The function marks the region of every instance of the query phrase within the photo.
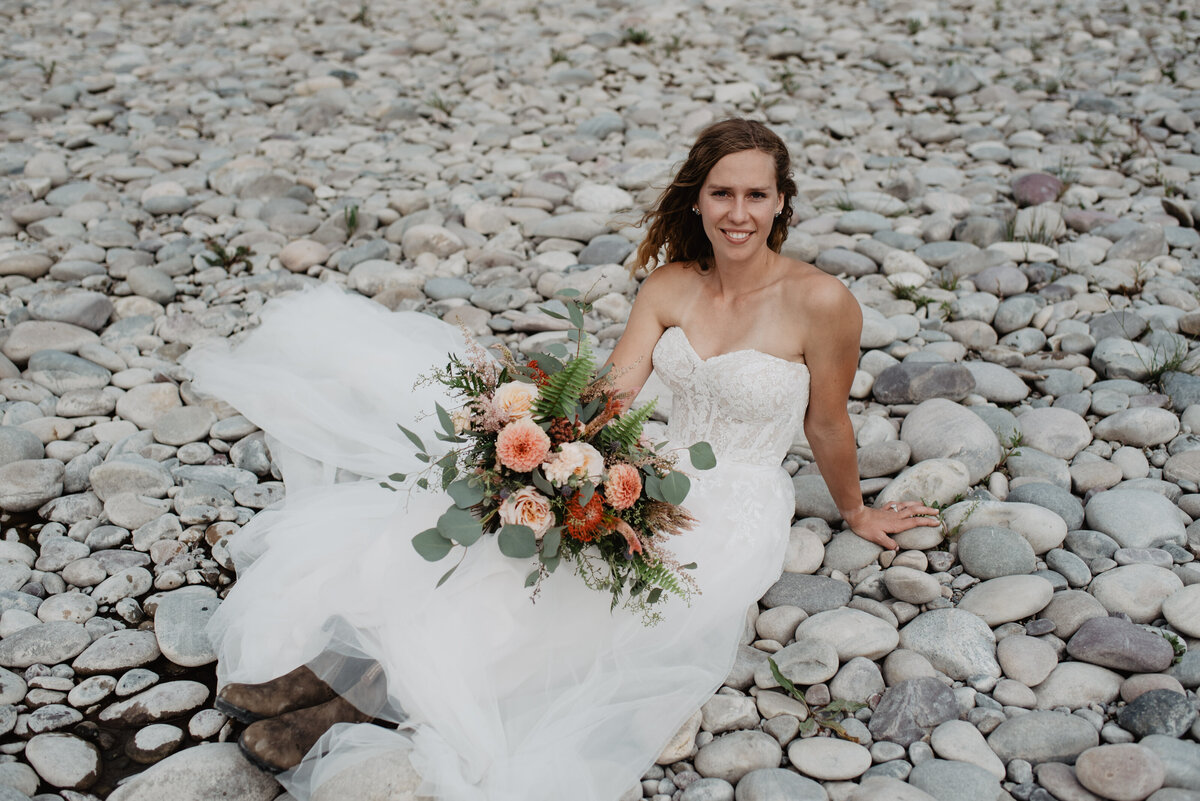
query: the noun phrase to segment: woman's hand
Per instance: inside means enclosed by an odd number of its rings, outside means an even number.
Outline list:
[[[884,548],[891,550],[898,550],[899,546],[889,535],[909,530],[916,527],[938,526],[942,523],[938,518],[938,510],[915,501],[889,502],[882,510],[864,506],[844,515],[844,519],[857,535]]]

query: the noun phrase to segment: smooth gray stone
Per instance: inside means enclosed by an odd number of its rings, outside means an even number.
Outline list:
[[[119,787],[108,796],[109,801],[157,801],[168,798],[174,801],[210,801],[217,798],[235,798],[241,801],[270,801],[279,795],[279,786],[271,775],[260,770],[247,761],[235,743],[206,743],[179,751],[154,765]]]
[[[216,661],[216,654],[204,628],[221,603],[211,588],[189,586],[166,593],[160,597],[154,616],[154,630],[159,648],[163,655],[174,664],[190,667],[196,667]]]
[[[1086,587],[1092,577],[1091,572],[1086,562],[1068,550],[1057,548],[1046,553],[1044,557],[1049,568],[1064,577],[1068,585],[1072,587]]]
[[[10,512],[24,512],[36,509],[62,493],[65,467],[62,462],[52,459],[32,459],[11,462],[0,467],[0,508]]]
[[[1174,665],[1165,672],[1178,680],[1185,688],[1194,690],[1200,686],[1200,650],[1190,650],[1181,658],[1179,663]]]
[[[32,354],[29,358],[25,376],[59,396],[69,391],[83,389],[100,389],[108,385],[112,375],[110,371],[86,359],[56,350],[42,350]]]
[[[113,303],[109,298],[98,292],[72,287],[62,287],[39,292],[31,299],[27,307],[33,319],[65,322],[94,331],[101,329],[113,312]]]
[[[886,690],[870,720],[868,727],[874,740],[895,742],[905,746],[922,739],[941,723],[958,718],[959,708],[953,692],[939,680],[931,677],[921,677],[901,681]]]
[[[1166,247],[1164,231],[1161,225],[1140,225],[1134,230],[1117,240],[1108,251],[1106,258],[1110,260],[1125,259],[1137,262],[1144,262],[1166,252]]]
[[[1151,547],[1166,542],[1181,544],[1186,541],[1185,529],[1173,502],[1152,491],[1119,489],[1104,491],[1092,496],[1085,508],[1085,517],[1089,527],[1107,534],[1121,546],[1138,548]]]
[[[64,621],[57,621],[32,626],[18,631],[0,641],[0,666],[22,668],[35,664],[55,665],[68,661],[82,652],[91,642],[91,638],[81,624]]]
[[[1126,620],[1113,617],[1097,617],[1084,622],[1067,643],[1067,652],[1076,660],[1131,673],[1158,673],[1169,667],[1174,658],[1173,649],[1166,639]]]
[[[1084,520],[1084,511],[1082,503],[1068,491],[1058,486],[1047,483],[1027,483],[1011,490],[1006,501],[1031,503],[1056,512],[1067,524],[1068,530],[1080,529]]]
[[[1183,694],[1168,689],[1150,690],[1140,695],[1119,711],[1117,718],[1119,725],[1139,738],[1154,735],[1160,735],[1177,738],[1183,736],[1190,728],[1197,717],[1197,712],[1191,700]]]
[[[31,432],[16,426],[6,426],[0,426],[0,465],[4,465],[19,461],[30,460],[41,460],[44,456],[44,446],[40,439]]]
[[[977,674],[998,677],[1002,674],[995,655],[995,634],[976,614],[955,608],[941,608],[923,612],[900,630],[900,646],[926,656],[934,668],[956,679],[964,680]]]
[[[968,574],[984,580],[1010,575],[1023,575],[1031,573],[1036,569],[1036,557],[1030,543],[1017,532],[1001,527],[985,526],[965,530],[959,537],[958,559]]]
[[[451,298],[469,298],[476,290],[469,282],[460,278],[439,276],[428,279],[423,288],[425,295],[434,300],[443,300]]]
[[[733,785],[721,778],[701,778],[688,786],[680,797],[680,801],[735,801],[735,789]]]
[[[1077,531],[1067,531],[1067,549],[1084,561],[1090,561],[1094,559],[1111,559],[1121,546],[1111,537],[1102,532],[1089,529],[1081,529]]]
[[[1097,342],[1106,338],[1113,337],[1129,340],[1137,340],[1147,329],[1148,323],[1141,315],[1131,310],[1120,310],[1105,313],[1094,317],[1088,321],[1089,332]]]
[[[1200,744],[1158,734],[1151,734],[1142,739],[1139,744],[1155,753],[1163,763],[1165,770],[1165,786],[1174,787],[1200,792]]]
[[[618,133],[626,131],[626,121],[619,115],[612,112],[603,112],[578,124],[576,130],[579,135],[602,140],[612,133]]]
[[[735,797],[736,801],[826,801],[828,795],[819,783],[791,771],[780,768],[764,768],[747,773],[737,784]]]
[[[578,255],[578,263],[585,265],[616,264],[622,264],[636,246],[624,236],[613,234],[605,234],[593,238]]]
[[[819,252],[814,265],[828,274],[835,275],[848,275],[852,277],[857,277],[874,274],[878,271],[878,265],[870,258],[859,253],[841,248],[832,248]]]
[[[798,607],[811,615],[819,612],[840,608],[850,601],[851,588],[848,583],[829,577],[791,573],[784,573],[762,598],[763,605],[768,608],[785,605]]]
[[[1045,762],[1065,762],[1071,764],[1080,753],[1099,744],[1099,732],[1088,721],[1077,715],[1051,711],[1033,711],[1018,715],[1000,724],[987,738],[988,745],[1001,760],[1007,762],[1013,759],[1022,759],[1035,765]]]
[[[923,362],[905,362],[887,368],[877,376],[871,392],[878,402],[888,404],[919,403],[934,398],[943,398],[953,401],[959,401],[975,389],[975,379],[967,368],[959,364]]]
[[[996,799],[1000,792],[1000,783],[998,778],[983,768],[971,763],[934,758],[915,765],[908,778],[908,783],[928,793],[940,801],[961,801],[965,799]]]
[[[1188,406],[1200,404],[1200,377],[1176,371],[1165,372],[1160,380],[1163,392],[1170,397],[1173,409],[1177,412],[1183,412]]]

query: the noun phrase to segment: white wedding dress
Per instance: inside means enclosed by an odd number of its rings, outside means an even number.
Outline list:
[[[647,629],[638,615],[609,608],[608,596],[588,589],[566,564],[545,582],[535,604],[523,583],[532,566],[503,556],[489,537],[470,548],[461,567],[442,587],[434,585],[453,562],[426,563],[410,545],[413,534],[431,526],[451,501],[439,492],[382,489],[379,477],[420,468],[397,422],[414,429],[433,445],[433,401],[451,404],[436,385],[413,383],[464,345],[457,329],[420,313],[397,313],[328,284],[269,302],[262,311],[262,324],[231,349],[223,342],[198,346],[183,360],[200,391],[223,399],[265,431],[288,490],[284,502],[262,512],[230,540],[239,578],[210,625],[221,682],[262,682],[309,662],[320,672],[333,652],[378,661],[386,670],[387,704],[375,715],[401,724],[397,731],[370,724],[336,726],[283,782],[298,799],[308,798],[331,777],[385,752],[410,761],[422,778],[421,794],[450,801],[613,801],[638,781],[683,722],[722,684],[732,666],[748,609],[780,575],[794,504],[792,485],[780,464],[802,420],[809,392],[806,367],[749,349],[701,360],[680,328],[667,329],[653,351],[653,367],[675,394],[668,438],[681,446],[706,439],[718,457],[716,469],[696,472],[685,506],[701,522],[671,544],[682,563],[697,562],[694,575],[702,591],[687,605],[672,599],[661,624]],[[326,670],[336,687],[347,679]]]

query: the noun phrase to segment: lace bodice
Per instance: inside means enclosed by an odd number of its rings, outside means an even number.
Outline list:
[[[668,430],[671,441],[686,444],[702,440],[711,444],[718,459],[772,466],[780,464],[802,423],[809,396],[809,373],[806,366],[754,350],[739,350],[704,359],[697,354],[681,328],[672,326],[664,332],[653,351],[654,369],[675,394]]]

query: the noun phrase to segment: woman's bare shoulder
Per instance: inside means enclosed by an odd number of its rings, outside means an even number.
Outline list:
[[[680,300],[693,290],[698,275],[691,264],[683,262],[673,262],[658,267],[649,273],[640,286],[637,298],[641,304],[651,307],[658,312],[657,316],[669,318],[677,316],[676,312]]]
[[[839,279],[808,263],[788,259],[789,265],[785,280],[785,291],[790,302],[804,309],[834,308],[839,309],[850,303],[856,304],[853,294]]]

